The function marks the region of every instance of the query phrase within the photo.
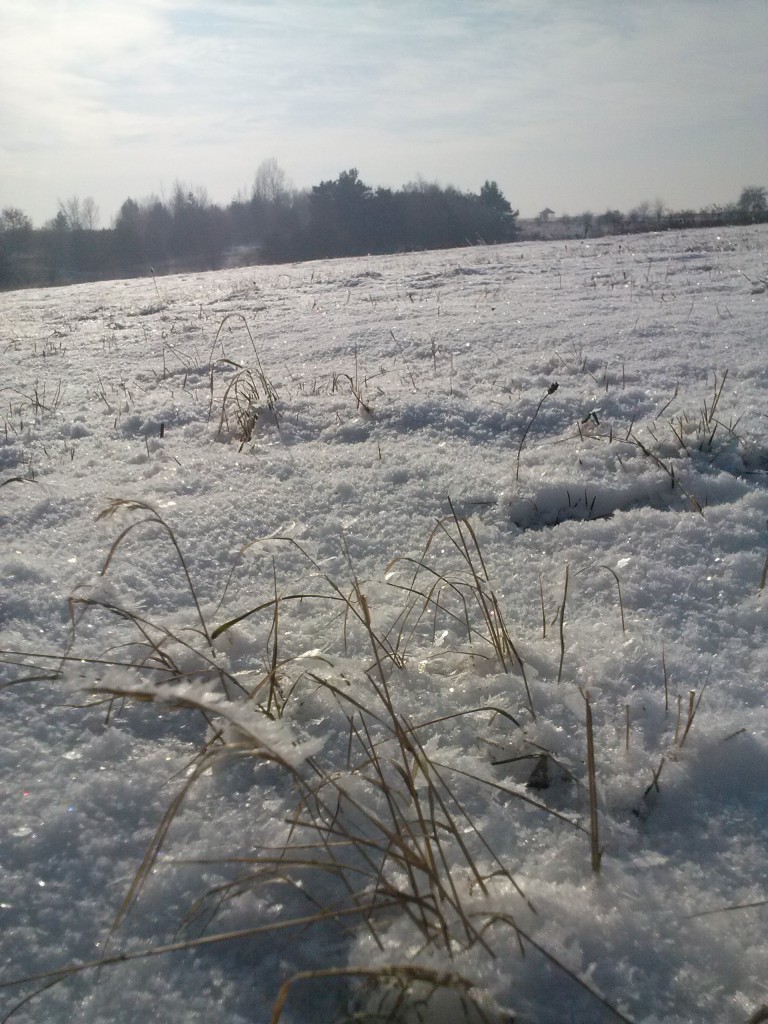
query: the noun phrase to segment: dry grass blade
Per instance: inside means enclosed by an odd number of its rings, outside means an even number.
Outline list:
[[[688,920],[716,914],[758,908],[768,905],[768,899],[729,905],[698,912],[690,915],[686,915],[685,919]]]
[[[600,568],[602,568],[609,572],[614,577],[616,584],[621,618],[622,632],[626,635],[626,623],[624,609],[621,586],[620,580],[617,573],[610,567],[606,565],[601,565]]]
[[[704,512],[702,507],[698,500],[684,489],[681,485],[673,467],[668,465],[650,448],[642,442],[635,432],[630,428],[626,440],[636,446],[644,456],[648,458],[670,478],[671,486],[674,490],[675,486],[684,496],[688,501],[694,510],[703,516]]]
[[[643,793],[643,799],[647,798],[653,790],[660,792],[659,780],[665,763],[665,758],[662,756],[658,769],[654,771],[652,781],[645,789]]]
[[[766,558],[763,569],[761,575],[759,586],[759,590],[761,591],[765,589],[766,583],[768,580],[768,555]]]
[[[106,940],[107,944],[125,919],[138,898],[144,884],[153,869],[171,826],[179,811],[182,803],[191,788],[209,766],[209,759],[202,759],[194,768],[184,784],[168,806],[137,871],[130,885],[127,893],[114,919]]]
[[[527,436],[541,409],[547,397],[551,395],[557,390],[559,386],[557,382],[553,382],[539,402],[530,420],[527,424],[524,431],[519,444],[517,454],[516,463],[515,482],[519,481],[521,455]]]
[[[135,904],[167,838],[169,830],[191,788],[208,770],[219,759],[234,752],[245,751],[251,756],[278,764],[292,777],[296,776],[295,768],[286,761],[284,757],[255,733],[249,736],[244,732],[245,726],[240,716],[235,713],[231,720],[244,738],[251,741],[238,744],[231,741],[204,753],[200,756],[183,785],[167,807],[113,922],[107,941],[113,936]],[[226,721],[232,704],[224,704],[212,708],[202,701],[190,696],[183,697],[154,695],[145,691],[123,690],[104,687],[100,691],[114,696],[133,697],[167,705],[172,708],[186,708],[209,713],[213,710]],[[221,738],[221,730],[216,735]]]
[[[256,377],[260,384],[268,406],[271,412],[276,416],[276,408],[278,400],[278,395],[266,374],[263,368],[255,342],[246,318],[242,313],[232,311],[226,314],[221,321],[218,328],[211,347],[209,362],[211,404],[213,400],[214,380],[214,353],[225,325],[230,321],[235,319],[241,321],[248,335],[254,353],[256,364]]]
[[[495,853],[458,798],[441,775],[439,770],[441,766],[433,760],[428,760],[431,774],[439,783],[441,788],[469,827],[469,835],[475,837],[497,865],[499,869],[492,873],[507,878],[532,912],[537,913],[534,906],[502,861]],[[445,801],[438,791],[438,798],[446,816],[451,821],[455,839],[461,850],[465,860],[482,892],[487,895],[485,880],[481,874],[475,860],[463,840],[460,829],[453,825],[453,820]],[[424,758],[428,757],[422,748]]]
[[[560,652],[557,681],[561,683],[565,654],[565,645],[564,624],[565,614],[569,585],[569,577],[570,567],[567,563],[566,568],[562,602],[559,610],[558,621],[559,630]]]
[[[454,719],[489,711],[494,716],[500,716],[505,718],[513,724],[516,728],[521,728],[520,722],[506,710],[493,705],[486,705],[475,708],[465,709],[420,722],[414,726],[414,730],[437,724]]]
[[[345,601],[343,597],[336,596],[330,597],[326,594],[316,593],[283,594],[278,598],[274,597],[226,621],[214,629],[211,633],[211,641],[216,640],[234,626],[258,613],[271,608],[274,617],[274,607],[278,600],[282,603],[293,601],[303,602],[312,599]]]
[[[123,964],[137,960],[148,959],[250,938],[271,933],[310,927],[364,914],[369,908],[364,905],[348,908],[325,909],[313,914],[277,921],[242,929],[212,934],[163,945],[114,953],[85,962],[64,965],[55,969],[0,982],[0,989],[15,988],[42,982],[41,986],[17,1003],[0,1020],[0,1024],[5,1024],[26,1004],[53,986],[85,972]]]
[[[14,476],[6,479],[0,482],[0,488],[1,488],[12,483],[19,483],[23,484],[37,482],[27,477]]]
[[[109,505],[97,515],[96,521],[112,518],[122,511],[136,511],[148,513],[146,517],[130,524],[122,531],[113,543],[101,570],[101,575],[105,576],[117,550],[130,532],[145,524],[160,526],[166,533],[174,548],[196,610],[203,634],[209,647],[211,646],[211,639],[184,556],[173,530],[156,509],[148,503],[138,500],[120,498],[112,500]]]
[[[684,730],[679,742],[680,748],[684,745],[693,723],[706,687],[706,682],[697,699],[695,690],[689,691],[689,699],[687,716]]]
[[[587,748],[587,761],[590,816],[590,842],[592,871],[598,874],[600,870],[602,853],[599,840],[599,823],[597,803],[597,792],[593,721],[591,705],[589,694],[585,693]]]
[[[389,861],[397,868],[404,869],[409,881],[408,901],[419,909],[421,929],[429,941],[437,941],[446,949],[450,949],[450,930],[443,906],[451,907],[458,919],[467,924],[452,878],[441,836],[444,831],[451,835],[450,814],[436,792],[431,776],[431,765],[402,722],[393,716],[392,722],[401,756],[396,760],[389,759],[391,766],[404,786],[404,797],[398,797],[365,722],[359,737],[364,740],[366,759],[375,771],[373,783],[384,798],[389,820],[377,819],[377,824],[386,839],[380,882],[389,891],[386,875]],[[465,938],[470,945],[479,939],[473,929],[467,929]],[[422,794],[417,777],[427,784],[426,796]],[[425,879],[426,888],[419,878]]]
[[[466,777],[493,789],[511,796],[553,817],[588,836],[590,831],[578,822],[564,814],[531,797],[521,790],[504,785],[492,779],[468,772],[455,766],[434,760],[432,763],[439,768]]]
[[[399,616],[398,646],[407,632],[412,638],[419,623],[428,610],[432,610],[434,618],[432,630],[434,637],[438,613],[445,615],[453,622],[461,623],[469,643],[478,638],[491,646],[504,671],[509,672],[514,667],[520,672],[525,690],[527,704],[532,717],[536,716],[524,664],[506,626],[498,599],[491,587],[490,579],[477,536],[469,520],[457,514],[449,498],[451,515],[438,521],[430,534],[420,557],[399,556],[391,560],[385,569],[388,576],[401,564],[414,567],[406,583],[387,582],[421,599],[418,609],[414,599]],[[432,547],[438,537],[446,539],[459,557],[459,571],[454,571],[431,564],[429,558]],[[479,614],[484,630],[475,625],[470,610],[473,605]],[[450,606],[445,596],[452,596],[458,604],[458,611]],[[422,575],[429,578],[428,584],[422,583]]]
[[[227,385],[222,398],[217,435],[218,438],[233,437],[240,442],[240,450],[252,439],[260,415],[259,410],[260,394],[253,376],[249,370],[241,370]]]
[[[183,682],[194,678],[202,680],[210,677],[218,679],[223,694],[230,700],[235,693],[248,694],[240,681],[220,667],[212,655],[200,650],[199,646],[188,642],[179,635],[137,613],[108,601],[72,596],[68,601],[72,626],[72,634],[66,654],[60,657],[62,662],[73,661],[96,666],[114,666],[131,668],[143,673],[159,673],[159,682]],[[132,660],[118,661],[108,657],[86,659],[74,657],[71,653],[82,616],[77,611],[85,612],[91,609],[100,609],[132,625],[141,639],[126,646],[137,650]],[[173,646],[194,657],[197,664],[192,668],[179,666],[171,650]]]
[[[526,933],[521,933],[526,942],[557,969],[567,976],[612,1014],[623,1024],[637,1024],[634,1020],[619,1009],[602,995],[593,984],[568,967],[558,958],[552,955],[548,950]]]

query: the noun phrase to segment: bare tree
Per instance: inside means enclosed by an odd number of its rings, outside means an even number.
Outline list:
[[[82,201],[81,208],[83,227],[88,230],[94,230],[98,227],[99,215],[99,208],[92,197],[88,196]]]
[[[635,208],[631,209],[627,215],[627,221],[630,226],[635,229],[640,229],[647,228],[651,221],[651,204],[647,201],[642,201]]]
[[[63,201],[58,199],[59,214],[63,216],[67,227],[70,231],[81,230],[84,226],[82,204],[78,196],[73,196]]]
[[[189,185],[178,179],[174,183],[172,196],[170,202],[170,209],[175,215],[186,209],[204,210],[209,208],[211,204],[207,189],[201,185]]]
[[[275,158],[271,157],[262,161],[257,169],[252,189],[252,198],[260,199],[267,202],[276,203],[283,201],[289,196],[290,186],[285,173]]]

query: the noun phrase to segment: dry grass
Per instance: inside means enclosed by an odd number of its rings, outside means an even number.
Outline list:
[[[407,919],[420,955],[452,959],[473,948],[493,959],[499,941],[544,957],[625,1022],[630,1019],[605,1001],[593,985],[540,945],[509,908],[516,905],[529,916],[537,911],[469,812],[466,794],[499,791],[591,839],[594,870],[600,865],[596,821],[589,827],[515,788],[431,756],[429,740],[448,718],[500,719],[519,731],[519,721],[504,707],[472,707],[432,721],[415,721],[401,709],[399,696],[420,627],[443,617],[463,632],[471,657],[484,647],[503,669],[521,677],[529,713],[534,717],[533,700],[521,659],[507,627],[472,525],[454,512],[436,524],[419,558],[402,556],[389,563],[390,582],[407,596],[395,623],[382,628],[350,561],[351,584],[345,587],[328,577],[296,541],[285,537],[323,579],[326,592],[279,595],[275,579],[273,597],[214,627],[207,622],[179,541],[161,514],[143,501],[112,501],[99,518],[130,517],[111,545],[101,569],[102,577],[114,571],[122,546],[146,531],[161,531],[172,545],[197,621],[185,634],[104,597],[79,593],[71,599],[73,639],[59,666],[63,674],[71,658],[83,670],[126,669],[125,682],[95,682],[90,688],[94,701],[150,703],[176,712],[201,714],[208,724],[208,738],[182,785],[171,799],[116,914],[108,939],[113,943],[172,838],[173,824],[190,794],[208,772],[241,761],[272,765],[295,800],[277,847],[254,848],[249,856],[215,862],[221,869],[237,867],[236,876],[205,891],[190,908],[185,924],[206,934],[166,946],[104,956],[88,964],[68,965],[22,981],[35,987],[31,996],[81,971],[274,930],[348,921],[365,930],[383,955],[392,921]],[[417,961],[407,966],[382,964],[360,972],[341,965],[291,979],[280,991],[272,1020],[277,1023],[293,983],[327,976],[352,976],[364,981],[365,1000],[355,1020],[416,1022],[422,1010],[447,998],[463,1000],[466,1024],[493,1020],[471,992],[471,982],[456,975],[438,975]],[[339,611],[344,635],[354,626],[366,640],[371,661],[355,687],[346,686],[335,672],[333,656],[309,655],[292,675],[295,659],[280,657],[281,604],[289,600],[326,604]],[[265,669],[245,679],[221,669],[215,645],[237,622],[264,614],[269,635]],[[280,893],[300,893],[314,911],[300,918],[290,916],[238,932],[216,931],[215,922],[227,905],[251,891],[281,902]],[[104,614],[122,623],[132,635],[120,651],[85,661],[74,650],[85,615]],[[297,742],[290,729],[292,703],[301,695],[323,703],[333,734],[346,739],[319,749]],[[515,895],[500,910],[492,895],[501,879]],[[453,556],[440,569],[436,560],[438,536]],[[595,775],[594,750],[590,762],[590,787]]]
[[[245,316],[239,313],[232,312],[225,315],[218,328],[210,350],[208,364],[209,392],[209,420],[214,419],[214,408],[218,409],[218,437],[225,440],[234,439],[240,442],[240,448],[251,441],[258,422],[263,419],[271,426],[279,428],[278,403],[279,399],[276,389],[264,371],[256,344]],[[222,336],[226,326],[231,331],[233,322],[241,323],[245,330],[253,350],[255,366],[250,369],[226,357]],[[233,368],[237,371],[233,378],[225,379],[222,394],[217,386],[216,369]],[[217,347],[221,349],[221,357],[216,357]]]
[[[499,601],[490,584],[490,578],[475,531],[467,518],[457,515],[450,501],[451,515],[439,520],[429,537],[421,557],[399,556],[391,561],[387,568],[390,584],[404,590],[409,597],[393,628],[397,630],[396,648],[405,650],[423,620],[429,621],[433,643],[441,617],[461,629],[470,648],[478,642],[489,647],[505,672],[518,671],[523,683],[527,705],[532,717],[536,717],[533,700],[524,665],[507,628]],[[436,539],[449,542],[457,563],[456,569],[446,569],[444,556],[439,564],[430,556]],[[397,571],[407,567],[410,571],[401,583],[397,576]]]
[[[327,574],[306,548],[290,537],[270,538],[298,550],[320,586],[282,594],[274,567],[269,596],[217,623],[204,613],[187,561],[173,528],[154,507],[142,501],[115,499],[97,518],[122,523],[101,567],[101,577],[115,574],[123,548],[149,532],[162,533],[171,545],[194,616],[182,629],[96,590],[75,592],[70,599],[72,639],[64,654],[19,659],[20,680],[57,680],[74,664],[95,676],[110,668],[111,683],[90,686],[91,700],[106,703],[108,717],[123,703],[139,702],[204,717],[208,736],[182,786],[171,799],[116,914],[108,939],[113,943],[173,837],[173,824],[203,776],[233,762],[270,763],[296,797],[279,846],[253,849],[248,857],[214,862],[220,869],[238,868],[234,877],[203,892],[190,908],[183,926],[207,932],[196,938],[56,969],[24,983],[36,984],[34,995],[80,971],[276,930],[344,922],[365,929],[382,952],[393,918],[406,919],[419,939],[419,953],[453,959],[472,948],[494,958],[500,934],[506,931],[521,952],[534,951],[581,985],[620,1020],[630,1020],[539,944],[513,913],[491,910],[494,880],[505,879],[527,915],[537,912],[469,812],[465,793],[497,790],[587,838],[594,872],[600,871],[602,855],[597,808],[597,760],[591,703],[585,694],[589,822],[568,816],[522,788],[441,761],[428,751],[441,723],[456,717],[499,722],[519,734],[524,726],[507,707],[469,707],[432,721],[416,721],[402,710],[399,697],[410,667],[434,642],[441,628],[455,639],[439,653],[491,660],[520,686],[509,704],[524,704],[531,721],[538,715],[526,668],[505,617],[473,525],[450,504],[450,514],[438,520],[419,554],[396,555],[386,567],[387,584],[403,597],[397,614],[386,622],[373,606],[347,552],[349,579],[342,583]],[[454,974],[437,975],[418,963],[357,970],[342,965],[298,975],[281,988],[272,1020],[278,1022],[293,985],[343,976],[361,983],[354,1020],[408,1022],[449,994],[465,1000],[465,1021],[490,1021],[471,992],[471,982]],[[218,418],[218,437],[248,444],[263,416],[278,427],[277,392],[265,375],[248,324],[236,313],[220,323],[208,362],[209,416]],[[652,426],[643,441],[632,425],[623,437],[679,485],[675,458],[701,452],[708,457],[738,441],[735,422],[720,419],[725,374],[696,418],[677,414],[668,421],[676,457]],[[369,662],[352,689],[336,673],[334,656],[299,656],[284,649],[285,615],[321,604],[340,625],[342,652],[354,635],[365,640]],[[215,929],[222,911],[248,893],[274,893],[278,903],[280,890],[304,894],[314,912],[235,932]],[[346,742],[305,756],[290,738],[293,705],[310,695],[321,702]],[[265,624],[264,658],[244,674],[224,669],[219,652],[228,632],[248,619]],[[91,658],[77,654],[77,640],[89,616],[106,616],[127,631],[122,646]],[[255,353],[255,370],[227,358],[221,335],[232,318],[242,320]],[[690,692],[686,710],[679,699],[674,749],[685,746],[703,695]],[[572,574],[568,565],[556,618],[559,645],[558,682],[563,679],[566,650],[565,620]],[[364,414],[372,411],[356,363],[354,375],[335,375],[331,390],[348,387]],[[24,407],[40,414],[55,411],[60,395],[34,396]],[[620,576],[607,565],[598,565],[614,578],[623,634],[627,628]],[[518,445],[516,479],[526,438],[552,386],[542,398]],[[643,794],[658,792],[667,751]],[[546,752],[531,755],[543,777],[552,757]],[[665,708],[669,706],[669,680],[663,656]],[[548,632],[540,579],[542,630]],[[285,727],[285,734],[264,729],[263,722]],[[687,494],[691,507],[704,512],[694,497]],[[629,748],[629,711],[626,707],[626,744]]]

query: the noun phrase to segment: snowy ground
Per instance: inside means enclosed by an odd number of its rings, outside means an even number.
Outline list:
[[[281,983],[299,971],[397,964],[457,972],[520,1023],[745,1021],[768,1001],[768,715],[766,708],[768,496],[766,227],[446,251],[116,282],[0,294],[3,432],[0,436],[2,763],[0,949],[3,982],[108,955],[249,928],[262,932],[72,975],[17,1010],[16,1021],[267,1022]],[[297,981],[282,1011],[285,1022],[343,1019],[348,978]],[[199,769],[130,910],[109,933],[166,809]],[[593,714],[600,872],[592,864],[585,693]],[[503,621],[525,672],[508,649],[503,665],[487,638]],[[268,928],[327,908],[344,914],[300,927]],[[225,720],[226,756],[197,757]],[[1,989],[4,1012],[45,982]],[[382,819],[398,822],[406,845],[388,847]],[[377,899],[397,904],[368,918],[354,908]],[[414,851],[434,858],[434,876],[407,861]],[[437,995],[426,1002],[434,1020],[452,1019]],[[342,853],[317,847],[321,836],[347,839]],[[463,537],[480,580],[458,552]],[[135,694],[108,704],[103,690]],[[264,605],[214,637],[215,628]],[[278,871],[273,850],[289,848]]]

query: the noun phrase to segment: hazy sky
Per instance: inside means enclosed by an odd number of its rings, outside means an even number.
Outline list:
[[[366,183],[396,187],[419,178],[477,191],[486,178],[495,179],[523,217],[548,206],[560,213],[630,207],[659,198],[675,209],[736,200],[743,185],[768,185],[768,0],[269,0],[0,0],[0,206],[22,207],[38,225],[56,213],[58,198],[92,196],[101,209],[101,226],[107,226],[124,199],[170,194],[175,180],[206,188],[212,200],[223,204],[250,187],[259,162],[274,156],[296,187],[311,186],[354,165]]]

